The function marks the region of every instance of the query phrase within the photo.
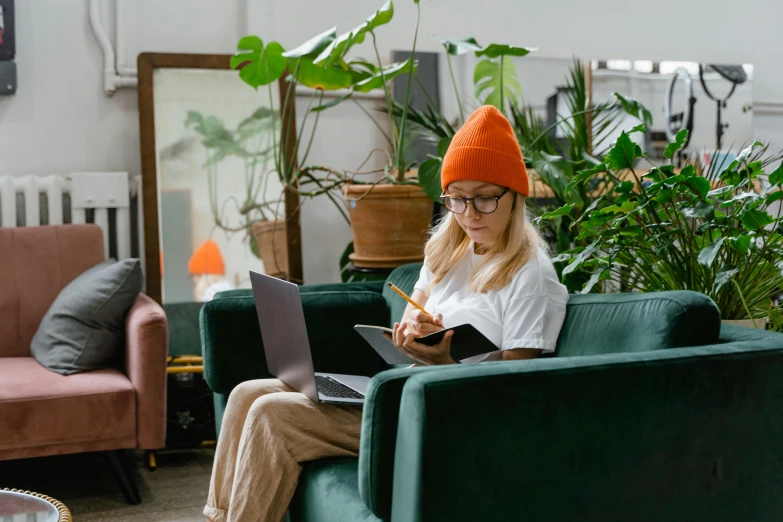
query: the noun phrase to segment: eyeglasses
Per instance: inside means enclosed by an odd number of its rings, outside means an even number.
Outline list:
[[[505,188],[501,194],[497,196],[479,196],[470,198],[446,195],[445,193],[441,195],[441,199],[445,207],[450,211],[457,214],[463,214],[467,209],[468,202],[472,202],[475,210],[480,213],[485,214],[490,214],[497,210],[499,201],[510,189]]]

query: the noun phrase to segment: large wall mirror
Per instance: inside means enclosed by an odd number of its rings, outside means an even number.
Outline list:
[[[295,132],[295,117],[292,111],[284,115],[277,113],[288,85],[281,81],[270,96],[263,96],[247,86],[229,66],[230,55],[210,55],[145,53],[139,56],[139,101],[142,165],[147,293],[161,303],[209,301],[217,291],[249,287],[249,271],[253,270],[296,282],[302,282],[301,236],[299,218],[299,198],[293,190],[286,190],[274,167],[273,154],[281,134]]]

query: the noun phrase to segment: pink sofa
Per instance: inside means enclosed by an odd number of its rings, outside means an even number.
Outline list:
[[[155,450],[163,447],[165,439],[166,393],[167,321],[161,306],[142,293],[126,316],[126,350],[124,371],[109,369],[65,376],[46,370],[30,354],[30,344],[42,318],[61,289],[87,269],[104,260],[104,251],[101,228],[93,225],[63,225],[10,229],[0,229],[0,460],[5,460],[73,453],[130,449]],[[118,453],[108,455],[129,502],[140,501],[135,485]],[[0,487],[13,487],[12,483]]]

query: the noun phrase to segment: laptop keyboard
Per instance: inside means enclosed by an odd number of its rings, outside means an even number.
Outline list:
[[[317,390],[324,395],[329,397],[338,398],[363,399],[364,395],[355,391],[355,390],[330,377],[315,375]]]

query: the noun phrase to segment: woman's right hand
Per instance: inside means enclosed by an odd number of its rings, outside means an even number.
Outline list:
[[[441,313],[430,316],[417,309],[413,309],[401,323],[404,328],[404,335],[412,335],[417,338],[422,337],[427,335],[444,329]]]

